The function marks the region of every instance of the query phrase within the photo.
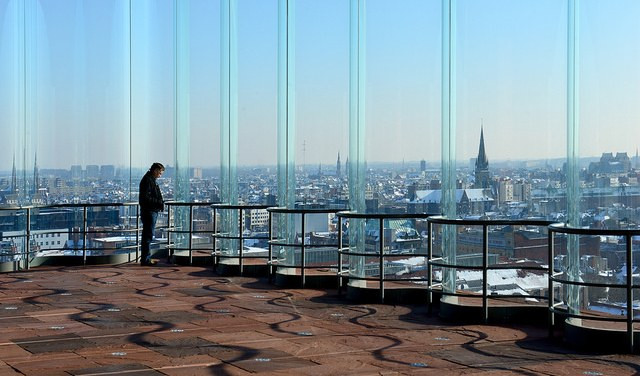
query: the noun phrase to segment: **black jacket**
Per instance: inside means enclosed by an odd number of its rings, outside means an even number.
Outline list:
[[[158,212],[164,210],[164,203],[160,189],[150,170],[143,177],[140,182],[139,189],[139,203],[142,211],[147,211]]]

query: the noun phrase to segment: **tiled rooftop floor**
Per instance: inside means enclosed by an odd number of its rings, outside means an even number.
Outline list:
[[[337,296],[335,291],[280,289],[260,279],[218,276],[204,268],[167,265],[145,268],[133,265],[79,267],[42,267],[27,272],[0,274],[0,375],[246,375],[254,373],[278,375],[393,375],[433,374],[450,375],[485,373],[492,375],[512,374],[529,375],[630,375],[640,373],[640,358],[630,355],[602,355],[577,353],[562,345],[559,339],[549,339],[545,328],[520,326],[458,325],[443,322],[435,316],[428,316],[425,306],[399,306],[351,303]]]

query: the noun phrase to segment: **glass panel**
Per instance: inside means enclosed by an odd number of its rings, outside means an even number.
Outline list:
[[[579,124],[580,192],[580,222],[575,225],[599,228],[635,228],[639,221],[640,195],[637,174],[640,164],[638,153],[638,138],[640,134],[637,125],[640,120],[640,109],[636,104],[640,98],[640,72],[637,68],[640,64],[640,26],[636,21],[640,15],[640,4],[631,0],[617,0],[604,3],[592,0],[582,0],[577,11],[578,34],[576,67],[579,83],[576,93],[576,112]]]
[[[278,28],[278,1],[235,1],[223,1],[221,40],[222,87],[221,96],[222,114],[221,143],[221,198],[225,203],[246,205],[267,204],[274,205],[277,192],[276,165],[277,76]],[[261,236],[253,233],[251,228],[239,229],[239,210],[221,210],[220,230],[229,236],[240,237],[240,231],[247,231],[244,235],[250,237]],[[222,252],[228,256],[239,256],[240,244],[238,240],[227,239],[220,242]],[[237,259],[230,258],[221,260],[238,263]]]
[[[350,134],[349,138],[350,208],[357,211],[397,213],[424,211],[417,204],[417,192],[427,192],[430,181],[440,179],[439,169],[440,144],[441,44],[440,19],[441,1],[404,1],[400,4],[381,0],[368,1],[352,1],[351,8]],[[353,252],[377,252],[371,245],[372,233],[380,233],[378,220],[367,221],[350,219],[349,244]],[[379,275],[379,261],[365,260],[364,256],[355,256],[351,259],[350,274],[365,277],[374,265]],[[392,221],[384,221],[382,232],[388,232],[389,242],[397,234]],[[408,220],[406,231],[417,234],[414,220]],[[402,252],[396,243],[387,251]],[[354,279],[350,284],[360,284]]]
[[[344,182],[336,178],[337,168],[337,158],[341,151],[344,157],[347,151],[348,117],[349,32],[348,3],[338,0],[318,1],[297,0],[295,8],[294,66],[295,64],[295,137],[293,145],[297,170],[295,187],[296,202],[303,205],[324,206],[341,204],[339,195],[328,195],[324,188],[331,186],[341,190]]]
[[[443,85],[444,111],[449,111],[443,123],[443,146],[448,147],[448,153],[443,153],[443,212],[450,216],[474,219],[498,219],[549,218],[565,208],[559,206],[555,212],[548,211],[549,196],[544,191],[561,190],[564,178],[556,172],[562,170],[566,136],[562,130],[566,121],[566,3],[552,1],[460,0],[450,3],[452,9],[444,14],[449,40],[443,40],[445,56],[443,62],[449,70],[443,78],[449,80],[449,85]],[[446,248],[445,257],[457,260],[463,245],[456,244],[451,232],[444,237],[451,242]],[[447,287],[453,289],[458,277],[447,274]],[[423,202],[436,201],[434,194],[421,193]],[[526,253],[516,256],[526,260]]]
[[[42,186],[49,190],[48,203],[77,202],[81,201],[98,202],[108,201],[117,202],[129,200],[129,164],[130,160],[129,117],[130,113],[129,90],[130,67],[129,62],[129,6],[127,1],[91,2],[40,0],[37,4],[35,31],[37,42],[38,69],[31,71],[34,84],[29,90],[37,90],[33,97],[37,107],[33,120],[34,137],[33,156],[29,156],[31,163],[41,168]],[[111,182],[115,186],[96,186],[95,182],[100,168],[115,172]],[[36,150],[41,164],[35,162]],[[70,174],[63,173],[71,166]]]

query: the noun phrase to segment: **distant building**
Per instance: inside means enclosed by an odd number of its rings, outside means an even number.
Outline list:
[[[115,166],[111,165],[104,165],[100,166],[100,178],[103,180],[112,180],[115,176]]]
[[[490,189],[456,189],[456,211],[458,214],[471,215],[481,215],[490,210],[494,203],[494,198],[492,197]],[[413,213],[423,212],[435,214],[440,214],[441,210],[442,190],[416,190],[416,199],[408,203],[408,212]]]
[[[514,186],[512,180],[508,178],[501,178],[498,182],[498,197],[499,205],[503,203],[510,202],[514,201]]]
[[[614,158],[613,153],[603,153],[601,157],[599,162],[594,162],[590,163],[589,168],[589,172],[592,173],[608,174],[609,173],[628,173],[631,169],[631,161],[626,152],[617,152]]]
[[[523,180],[517,180],[513,185],[513,200],[521,202],[529,202],[531,199],[531,184]]]
[[[83,170],[81,165],[72,165],[70,170],[71,174],[71,178],[74,180],[82,180]]]
[[[87,165],[86,168],[86,177],[89,179],[96,179],[100,178],[100,169],[98,165]]]

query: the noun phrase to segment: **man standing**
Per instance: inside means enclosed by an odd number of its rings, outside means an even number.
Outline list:
[[[150,257],[150,244],[152,241],[158,214],[159,212],[164,210],[164,204],[161,192],[156,180],[162,175],[165,169],[161,163],[156,162],[152,164],[150,168],[140,181],[139,188],[139,196],[140,214],[143,227],[141,241],[141,256],[140,261],[141,265],[146,266],[152,265]]]

